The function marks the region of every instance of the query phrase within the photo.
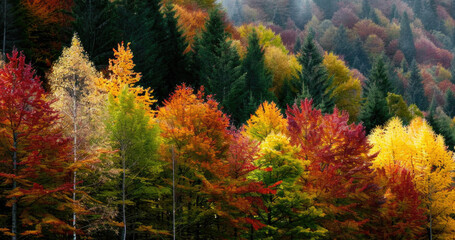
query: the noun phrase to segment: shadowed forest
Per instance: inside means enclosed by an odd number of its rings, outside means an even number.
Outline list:
[[[58,0],[2,0],[0,9],[0,239],[31,239],[290,239],[455,239],[455,0]]]

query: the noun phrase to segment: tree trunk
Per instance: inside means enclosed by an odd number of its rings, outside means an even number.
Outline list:
[[[73,149],[74,163],[78,162],[77,161],[77,130],[78,132],[77,123],[77,109],[76,88],[76,83],[74,80],[73,87]],[[77,172],[75,170],[73,173],[73,204],[77,203],[76,202],[76,176]],[[76,212],[73,212],[73,228],[76,229]],[[74,230],[73,233],[73,240],[76,240],[77,238],[76,230]]]
[[[122,157],[122,165],[123,171],[122,190],[122,201],[123,219],[123,226],[124,224],[123,231],[123,240],[126,240],[126,233],[127,229],[126,224],[126,208],[125,204],[126,198],[125,188],[126,172],[126,166],[125,151],[125,147],[123,146],[121,147]]]
[[[17,230],[17,207],[16,198],[14,197],[11,199],[13,200],[12,211],[12,240],[16,240]],[[17,173],[17,133],[14,132],[13,135],[13,145],[14,149],[13,156],[13,174],[16,175]],[[15,179],[13,179],[13,191],[17,186],[17,184]]]

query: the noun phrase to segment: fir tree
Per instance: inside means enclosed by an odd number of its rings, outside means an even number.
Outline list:
[[[385,95],[386,97],[388,92],[393,92],[393,90],[392,85],[390,80],[389,71],[384,59],[384,56],[379,56],[381,57],[378,57],[370,73],[370,77],[366,83],[364,90],[364,96],[367,97],[369,92],[372,85],[375,85],[385,98]]]
[[[370,16],[371,8],[371,7],[368,0],[363,0],[362,3],[362,9],[361,18],[368,18]]]
[[[305,41],[298,58],[299,63],[302,65],[302,69],[299,73],[299,79],[302,85],[301,92],[299,98],[313,98],[313,105],[325,112],[332,112],[334,105],[334,101],[331,96],[333,91],[330,87],[331,86],[332,78],[328,76],[327,70],[322,63],[323,59],[314,42],[312,34],[309,34]],[[325,108],[321,109],[322,105]]]
[[[414,14],[418,17],[420,17],[422,13],[421,10],[422,12],[422,4],[421,0],[414,0],[413,7]]]
[[[386,99],[380,88],[376,87],[376,84],[373,83],[370,87],[370,89],[367,96],[366,101],[360,112],[359,119],[365,127],[367,133],[371,132],[375,127],[385,124],[389,119],[391,117],[388,108]]]
[[[455,84],[455,55],[453,59],[452,58],[451,71],[451,77],[450,81]],[[455,36],[455,32],[454,30],[454,34]]]
[[[428,107],[428,102],[424,94],[424,89],[422,81],[423,81],[422,77],[420,73],[420,70],[415,60],[413,60],[411,64],[410,70],[409,85],[407,89],[406,90],[406,96],[407,94],[409,104],[415,104],[417,105],[419,109],[426,110]]]
[[[434,108],[430,111],[426,119],[436,134],[440,134],[444,138],[444,142],[450,150],[454,151],[455,141],[455,129],[453,126],[451,118],[444,113],[441,108],[437,107],[439,108],[434,109]]]
[[[444,111],[449,117],[453,118],[455,115],[455,96],[451,90],[449,88],[446,92],[445,96],[445,100]]]
[[[411,62],[415,57],[416,51],[413,38],[413,34],[411,29],[409,20],[408,16],[406,12],[404,12],[400,27],[399,47],[405,56],[408,62]]]
[[[92,61],[98,69],[105,68],[108,64],[108,60],[112,54],[112,50],[120,40],[118,37],[120,34],[119,29],[116,24],[118,15],[112,2],[108,0],[75,0],[72,10],[72,15],[74,19],[73,28],[80,38],[82,44],[85,48]]]
[[[15,46],[18,49],[28,51],[28,45],[30,44],[26,36],[25,27],[26,23],[24,17],[24,9],[21,5],[20,1],[14,0],[4,0],[0,5],[0,9],[1,33],[0,37],[1,45],[0,44],[1,49],[4,59],[6,59],[4,54],[12,51]]]

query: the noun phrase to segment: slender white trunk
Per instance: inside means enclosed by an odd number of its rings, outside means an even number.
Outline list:
[[[123,226],[124,224],[123,233],[123,240],[126,240],[126,233],[127,229],[126,224],[126,208],[125,204],[126,200],[125,186],[126,174],[126,164],[125,153],[125,149],[123,145],[121,150],[122,152],[122,163],[123,171],[122,190],[122,197],[123,203],[122,201],[123,217]]]
[[[16,234],[17,236],[17,207],[16,198],[14,197],[11,199],[13,200],[12,211],[12,240],[16,240],[17,239]],[[17,133],[14,132],[13,135],[13,145],[14,149],[13,156],[13,174],[16,175],[17,173]],[[15,179],[13,179],[13,191],[17,186],[17,184]]]
[[[172,149],[172,175],[173,199],[173,240],[177,239],[176,238],[176,232],[175,219],[176,205],[175,182],[175,151],[173,147]]]
[[[77,130],[78,132],[77,123],[77,109],[76,88],[76,83],[74,80],[73,87],[73,149],[74,163],[78,162],[77,161],[77,146],[78,142],[77,141]],[[77,182],[76,176],[77,172],[75,170],[73,173],[73,204],[76,204],[76,180]],[[76,213],[77,212],[73,211],[73,228],[76,229]],[[73,232],[73,240],[77,240],[77,235],[75,229]]]

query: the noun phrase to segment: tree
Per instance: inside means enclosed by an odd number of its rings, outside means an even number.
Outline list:
[[[347,111],[351,122],[355,122],[358,116],[361,104],[362,87],[359,79],[353,77],[348,67],[346,66],[344,61],[337,56],[332,53],[324,55],[323,65],[327,68],[328,75],[333,76],[333,81],[331,87],[333,90],[332,96],[334,100],[334,102],[338,109]]]
[[[386,97],[388,92],[393,92],[393,89],[390,80],[389,72],[388,67],[385,62],[384,56],[379,56],[376,60],[376,61],[370,72],[370,76],[368,80],[365,85],[364,90],[363,89],[364,96],[368,96],[369,92],[372,87],[373,83],[376,86],[383,96],[384,98]]]
[[[299,63],[302,65],[302,69],[299,73],[298,77],[302,85],[301,93],[299,97],[302,99],[306,97],[313,99],[314,106],[321,109],[325,112],[329,112],[333,111],[334,101],[332,97],[333,90],[332,86],[333,76],[329,77],[326,69],[323,64],[323,58],[316,47],[315,42],[314,44],[312,34],[309,34],[305,41],[298,58]]]
[[[93,129],[91,125],[93,116],[94,109],[100,102],[99,97],[96,97],[97,92],[95,84],[95,80],[99,75],[96,71],[93,65],[89,60],[77,35],[73,35],[71,47],[63,50],[62,54],[53,66],[52,71],[49,77],[49,82],[53,96],[57,99],[55,103],[53,103],[53,107],[61,112],[65,123],[65,135],[72,138],[73,142],[71,153],[75,164],[80,161],[86,161],[93,157],[94,153],[89,148],[88,144],[90,134]],[[73,201],[76,202],[76,182],[77,184],[76,172],[73,172]],[[73,228],[76,228],[76,213],[73,214]],[[74,232],[74,239],[76,239],[76,232]]]
[[[370,87],[366,100],[360,112],[359,119],[363,124],[368,134],[373,129],[377,126],[380,126],[384,124],[389,120],[390,116],[389,110],[387,106],[387,102],[384,95],[375,84]]]
[[[410,25],[409,19],[407,14],[405,11],[401,20],[400,29],[399,47],[402,52],[403,52],[405,56],[407,61],[410,62],[416,57],[416,49],[414,44],[413,35]]]
[[[6,199],[6,206],[11,208],[11,228],[2,228],[2,232],[16,240],[20,236],[42,236],[46,238],[54,238],[77,231],[72,225],[67,222],[73,212],[79,213],[84,212],[84,208],[71,200],[74,185],[71,180],[71,173],[85,166],[81,164],[73,164],[70,153],[71,145],[69,139],[62,136],[62,131],[59,125],[59,115],[51,106],[52,101],[47,101],[47,95],[41,87],[41,83],[30,65],[25,63],[25,55],[14,50],[12,55],[8,55],[8,61],[0,71],[0,88],[4,90],[0,94],[0,139],[2,139],[0,146],[0,154],[3,158],[0,175]]]
[[[336,5],[338,1],[339,0],[316,0],[315,2],[318,6],[324,13],[324,18],[327,19],[331,19],[333,15],[333,14],[336,10]]]
[[[20,5],[19,1],[3,1],[0,5],[0,16],[1,22],[0,29],[2,29],[0,37],[1,37],[1,47],[4,61],[6,57],[6,53],[12,51],[14,47],[19,48],[26,48],[29,44],[28,40],[26,36],[25,28],[24,10]]]
[[[428,234],[428,238],[449,238],[454,235],[455,221],[453,218],[454,209],[452,207],[455,201],[455,192],[452,187],[454,174],[455,164],[451,157],[453,153],[446,148],[442,136],[434,134],[431,128],[423,119],[419,118],[414,119],[408,127],[404,127],[398,119],[394,118],[386,126],[378,128],[374,131],[370,137],[370,141],[373,146],[371,152],[377,152],[381,149],[373,164],[375,168],[381,167],[386,165],[395,164],[408,169],[414,176],[413,181],[417,190],[421,195],[422,206],[425,210],[425,214],[427,217],[425,226]]]
[[[451,71],[451,77],[450,81],[455,84],[455,54],[453,58],[453,60],[452,58],[450,73]],[[455,5],[454,3],[453,5]]]
[[[415,104],[420,108],[418,109],[426,110],[428,107],[428,102],[424,93],[424,87],[422,81],[423,81],[422,77],[420,73],[420,70],[415,60],[413,60],[410,68],[409,85],[407,89],[406,88],[406,93],[408,97],[408,100],[410,104]]]
[[[367,223],[371,216],[375,215],[381,199],[377,192],[377,188],[373,181],[373,176],[370,168],[374,155],[369,154],[370,148],[362,125],[348,124],[348,116],[345,111],[341,113],[335,108],[333,114],[323,115],[320,110],[314,109],[308,99],[300,103],[300,107],[295,104],[287,109],[286,113],[288,122],[288,129],[292,145],[302,147],[298,157],[303,161],[310,161],[308,168],[308,177],[304,184],[303,190],[315,196],[314,202],[325,214],[324,218],[317,222],[328,231],[328,238],[348,239],[365,237],[374,226]]]
[[[152,104],[156,102],[151,94],[152,92],[149,88],[145,89],[137,85],[141,78],[141,73],[136,73],[133,69],[135,66],[132,59],[133,55],[128,43],[125,49],[124,43],[118,44],[118,50],[114,50],[114,55],[115,59],[109,59],[109,66],[108,70],[110,71],[109,78],[102,77],[97,79],[97,85],[104,91],[112,95],[114,99],[117,99],[123,89],[124,85],[128,85],[129,91],[133,92],[138,102],[143,103],[139,106],[143,106],[151,115],[153,111],[151,110]]]
[[[440,135],[443,136],[445,143],[450,150],[454,149],[455,143],[455,130],[454,125],[451,118],[439,107],[435,109],[433,108],[429,109],[429,113],[426,118],[428,122],[428,123],[432,128],[435,133]]]
[[[103,69],[107,67],[108,60],[112,53],[112,50],[118,41],[120,34],[119,29],[116,25],[118,14],[115,10],[114,5],[111,1],[107,0],[94,1],[90,0],[75,0],[72,9],[72,15],[74,19],[73,24],[73,29],[78,35],[83,46],[85,46],[87,53],[91,60],[98,69]]]
[[[415,116],[413,116],[401,95],[390,93],[389,92],[386,99],[390,115],[398,117],[402,120],[404,124],[409,124],[410,122]]]
[[[277,107],[275,103],[271,102],[272,103],[266,102],[262,103],[256,111],[250,118],[247,122],[245,128],[245,132],[249,137],[258,141],[264,141],[267,136],[272,133],[287,133],[287,123],[280,111]]]
[[[147,211],[147,203],[157,199],[163,191],[160,187],[155,185],[155,182],[162,170],[162,164],[158,159],[157,152],[159,144],[158,139],[159,132],[157,124],[153,124],[145,106],[141,106],[142,102],[136,102],[137,97],[135,92],[129,91],[128,85],[125,84],[117,99],[110,93],[108,108],[109,116],[106,122],[106,129],[110,136],[110,142],[112,149],[118,150],[113,157],[120,163],[121,173],[121,202],[122,224],[122,240],[129,239],[127,232],[128,226],[140,228],[144,228],[147,223],[142,220],[144,211]],[[135,220],[128,220],[127,215],[131,216]],[[153,232],[149,228],[148,232]]]
[[[446,92],[445,96],[445,100],[444,111],[449,117],[453,118],[455,115],[455,97],[453,93],[449,88]]]
[[[254,111],[260,103],[266,100],[273,100],[273,96],[269,89],[272,85],[272,77],[265,67],[264,60],[264,51],[259,42],[258,35],[254,29],[248,39],[248,43],[247,52],[242,62],[242,69],[245,73],[245,87],[244,92],[249,93],[251,97],[247,101],[246,105],[251,105],[255,109],[248,109],[248,111],[245,111],[245,115],[249,116],[250,110]]]

